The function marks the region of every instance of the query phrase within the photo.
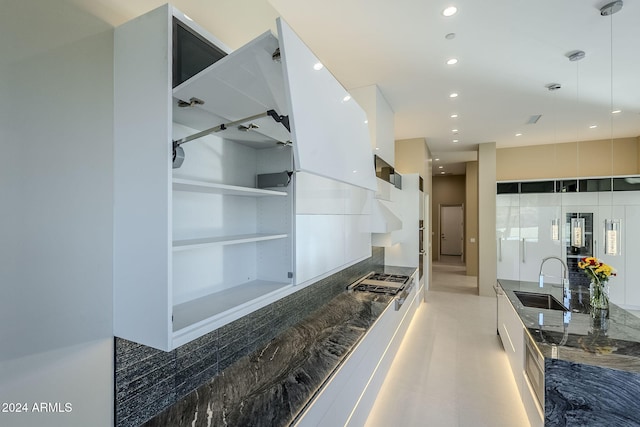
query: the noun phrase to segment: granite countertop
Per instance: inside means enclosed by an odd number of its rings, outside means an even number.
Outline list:
[[[390,295],[365,292],[350,292],[344,291],[299,323],[283,332],[258,351],[241,359],[222,373],[190,394],[158,416],[147,422],[144,426],[191,425],[191,421],[202,417],[211,425],[250,425],[256,427],[267,426],[271,427],[289,425],[349,354],[395,297]],[[379,273],[414,275],[416,268],[384,266],[377,266],[372,270]]]
[[[592,314],[589,304],[589,289],[583,286],[570,286],[571,298],[563,304],[571,310],[567,312],[527,307],[523,306],[513,291],[521,291],[550,294],[563,303],[562,289],[560,285],[545,284],[542,289],[537,282],[532,282],[498,279],[500,285],[544,357],[552,358],[552,345],[558,346],[557,359],[578,363],[640,373],[640,318],[612,303],[607,316],[600,313]]]

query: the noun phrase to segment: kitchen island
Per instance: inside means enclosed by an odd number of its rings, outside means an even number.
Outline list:
[[[640,319],[614,304],[610,304],[609,312],[592,312],[589,302],[589,289],[583,286],[570,286],[571,298],[564,298],[562,286],[545,284],[541,289],[538,283],[498,279],[498,301],[499,307],[498,330],[504,342],[507,335],[509,345],[504,345],[508,353],[513,349],[514,356],[509,359],[532,425],[561,426],[640,426],[640,338]],[[526,307],[515,292],[551,294],[569,310]],[[536,400],[536,380],[532,374],[531,362],[526,356],[528,342],[533,344],[543,359],[543,393],[539,391],[540,399]],[[508,329],[501,318],[500,301],[501,297],[510,304],[523,328],[522,339],[515,328]],[[531,402],[537,407],[540,417],[536,417]]]

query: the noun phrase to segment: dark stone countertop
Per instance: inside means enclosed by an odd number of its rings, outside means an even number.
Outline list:
[[[542,289],[537,282],[529,282],[498,279],[499,283],[544,357],[551,358],[553,345],[557,345],[559,360],[638,373],[640,373],[640,319],[617,305],[611,303],[608,315],[592,314],[589,304],[589,289],[583,286],[571,286],[571,297],[569,301],[564,301],[564,305],[570,309],[568,312],[527,307],[523,306],[513,291],[522,291],[538,293],[549,293],[563,303],[562,288],[558,285],[545,284]]]
[[[243,425],[276,427],[289,425],[313,398],[315,394],[345,359],[395,297],[383,294],[345,291],[332,299],[301,322],[283,332],[258,351],[241,359],[214,378],[145,424],[146,427],[170,425],[175,426],[191,425],[194,421],[198,425]],[[416,268],[380,266],[373,271],[393,274],[414,275]]]

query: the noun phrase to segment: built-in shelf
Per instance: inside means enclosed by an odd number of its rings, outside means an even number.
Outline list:
[[[249,234],[247,235],[224,236],[218,237],[212,237],[192,239],[176,240],[173,241],[173,251],[177,251],[195,249],[211,246],[216,246],[240,244],[287,238],[288,234]]]
[[[178,178],[173,178],[173,190],[177,191],[196,192],[238,196],[254,197],[273,196],[287,196],[287,192],[264,189],[253,188],[206,182],[204,181],[193,180]]]
[[[193,300],[178,304],[173,307],[173,323],[174,339],[193,330],[218,321],[233,311],[239,310],[245,306],[259,302],[261,299],[269,296],[293,285],[289,283],[285,283],[257,280],[244,283],[240,285],[204,296]]]

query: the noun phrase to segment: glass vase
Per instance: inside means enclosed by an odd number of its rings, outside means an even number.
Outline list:
[[[609,290],[607,285],[608,284],[592,280],[590,284],[590,304],[593,310],[609,310]]]

